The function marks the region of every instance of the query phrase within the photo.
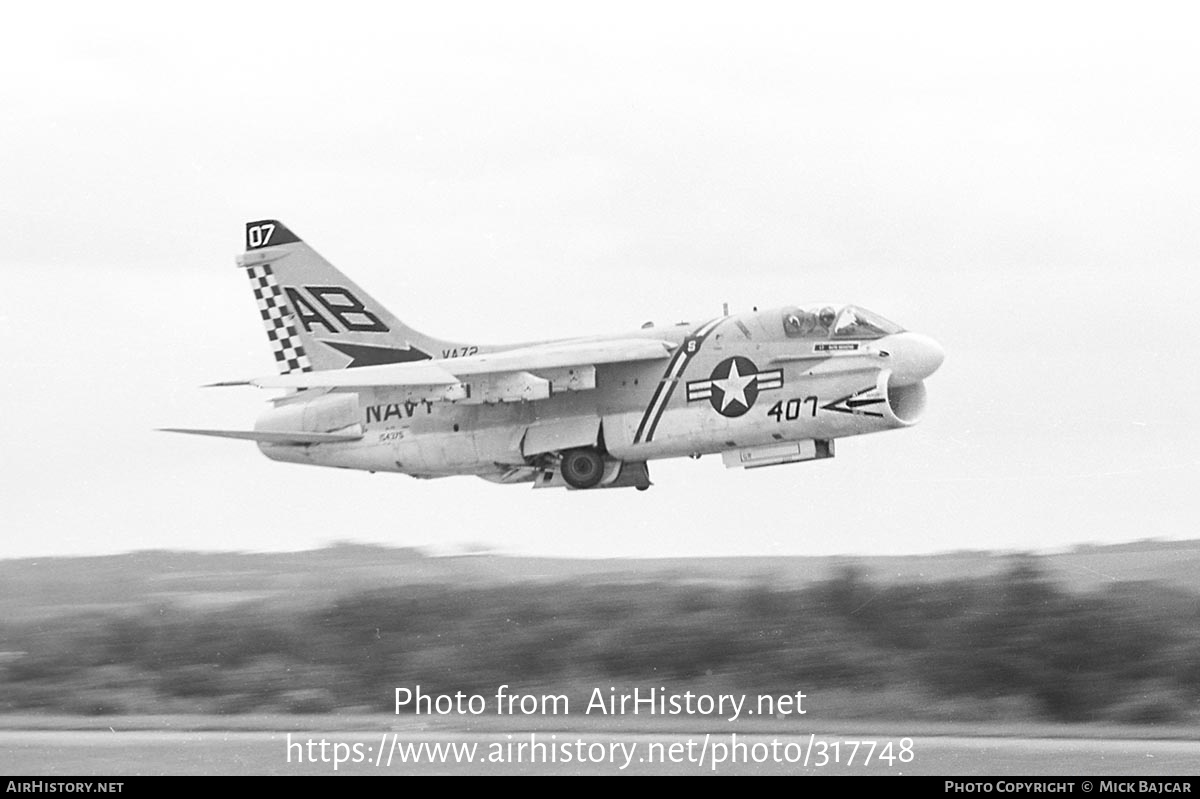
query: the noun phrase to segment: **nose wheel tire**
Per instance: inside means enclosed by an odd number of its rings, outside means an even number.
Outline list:
[[[584,489],[593,488],[599,485],[604,473],[604,461],[600,454],[592,449],[576,449],[567,451],[563,454],[560,467],[563,479],[570,486],[577,489]]]

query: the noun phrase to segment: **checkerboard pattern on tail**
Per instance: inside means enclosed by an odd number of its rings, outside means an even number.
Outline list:
[[[287,305],[282,292],[269,265],[264,264],[247,268],[254,293],[279,370],[283,374],[312,371],[312,367],[297,332],[296,322]]]

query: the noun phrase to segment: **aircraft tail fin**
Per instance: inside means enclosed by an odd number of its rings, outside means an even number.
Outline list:
[[[237,258],[238,265],[247,272],[280,374],[425,360],[455,350],[466,355],[467,345],[431,338],[409,328],[278,220],[262,220],[246,223],[246,252]]]

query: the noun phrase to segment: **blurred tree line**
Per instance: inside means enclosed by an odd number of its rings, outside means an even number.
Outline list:
[[[1019,557],[998,577],[980,581],[881,585],[849,567],[831,579],[801,588],[775,588],[768,582],[726,586],[684,581],[596,585],[530,583],[474,588],[446,585],[410,585],[352,595],[306,611],[260,603],[219,609],[147,606],[134,613],[65,616],[30,624],[0,624],[0,711],[85,713],[392,712],[394,688],[420,685],[425,693],[478,693],[491,697],[502,683],[516,692],[568,694],[580,712],[592,687],[663,687],[676,692],[807,693],[811,719],[845,716],[1168,723],[1200,720],[1200,596],[1153,583],[1115,583],[1100,592],[1067,592],[1044,576],[1034,558]]]

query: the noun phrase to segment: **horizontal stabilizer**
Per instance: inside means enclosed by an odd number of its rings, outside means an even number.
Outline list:
[[[159,431],[192,434],[235,439],[250,440],[262,443],[300,445],[357,441],[362,439],[362,435],[358,433],[276,432],[258,431],[240,431],[167,428],[163,428]]]

